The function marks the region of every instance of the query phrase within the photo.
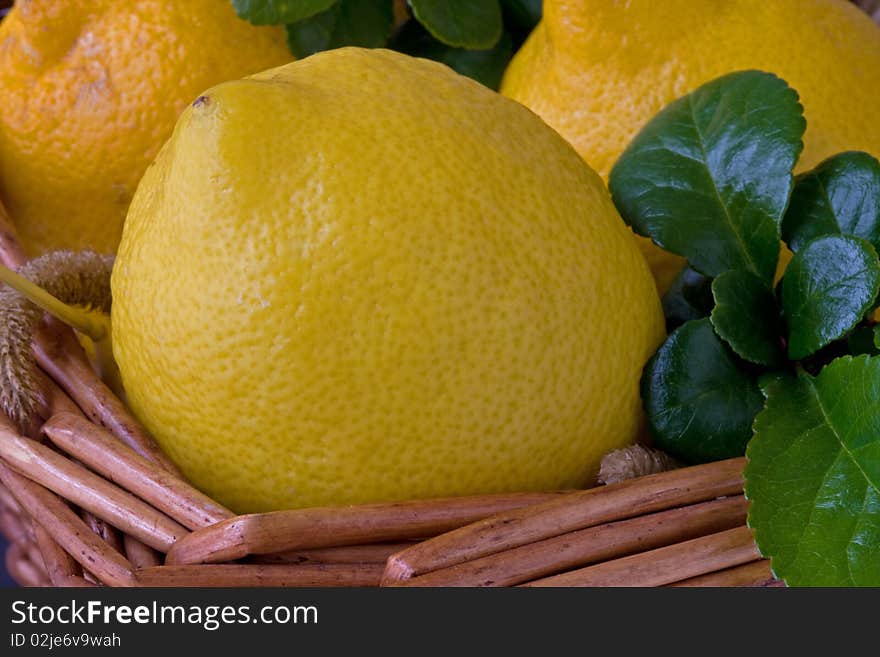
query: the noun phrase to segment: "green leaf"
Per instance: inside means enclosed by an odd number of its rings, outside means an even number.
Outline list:
[[[414,56],[426,58],[441,62],[461,74],[476,80],[489,88],[497,90],[505,69],[513,54],[512,42],[508,32],[503,33],[495,47],[490,50],[471,50],[450,47],[434,39],[418,21],[409,21],[400,28],[389,45],[394,49]]]
[[[746,271],[732,270],[722,274],[712,282],[712,293],[716,304],[711,314],[711,321],[716,332],[743,359],[761,365],[771,366],[783,364],[784,360],[781,338],[783,331],[780,315],[773,290],[765,281]]]
[[[609,185],[615,202],[624,219],[641,235],[648,236],[665,249],[686,257],[694,269],[713,278],[731,269],[746,270],[768,281],[773,277],[779,253],[780,225],[793,185],[792,169],[801,151],[805,123],[796,92],[775,75],[756,71],[744,71],[720,77],[667,106],[644,127],[617,161],[610,174]]]
[[[714,332],[708,318],[688,322],[671,334],[646,366],[641,380],[642,394],[649,424],[656,446],[686,463],[708,462],[742,455],[752,434],[752,421],[762,406],[763,398],[755,376],[748,371]]]
[[[291,51],[300,59],[316,52],[347,46],[357,46],[369,48],[385,46],[393,26],[393,0],[339,0],[339,2],[326,11],[303,21],[287,26],[288,43]]]
[[[300,21],[325,11],[335,4],[338,0],[232,0],[233,5],[239,17],[243,18],[256,25],[278,25]]]
[[[449,46],[480,50],[487,50],[495,46],[501,36],[503,24],[499,0],[408,0],[415,17],[435,38]]]
[[[880,248],[880,162],[867,153],[853,151],[839,154],[826,160],[813,170],[797,177],[790,203],[782,224],[782,237],[795,253],[817,236],[831,234],[840,234],[860,237],[872,243],[875,248]]]
[[[755,531],[756,542],[763,555],[771,558],[773,573],[793,586],[880,586],[880,358],[861,356],[840,358],[826,367],[815,378],[803,373],[795,380],[784,380],[768,386],[766,407],[755,420],[755,435],[748,448],[744,490],[750,502],[749,524]]]
[[[671,331],[687,321],[707,317],[711,311],[714,303],[711,290],[711,280],[686,266],[676,277],[663,297],[662,304],[667,326],[667,331]]]
[[[833,341],[843,337],[858,324],[872,306],[880,288],[880,262],[873,246],[861,238],[832,235],[815,238],[793,256],[782,282],[782,307],[788,327],[788,354],[790,359],[797,360],[807,357]]]

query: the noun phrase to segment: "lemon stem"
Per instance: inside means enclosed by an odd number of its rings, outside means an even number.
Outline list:
[[[87,336],[97,343],[108,335],[107,324],[84,309],[64,303],[31,281],[5,266],[0,265],[0,280],[20,293],[33,303],[63,322]]]

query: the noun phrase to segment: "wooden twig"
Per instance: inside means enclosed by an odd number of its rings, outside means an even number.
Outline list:
[[[229,565],[163,566],[136,571],[137,585],[148,587],[377,587],[383,570],[381,564],[230,565]]]
[[[18,544],[13,544],[7,549],[5,562],[7,570],[15,580],[25,587],[41,587],[46,586],[50,583],[47,576],[37,567],[32,563],[22,546]]]
[[[234,517],[233,513],[185,482],[136,453],[129,447],[120,443],[113,435],[78,415],[67,413],[60,413],[49,419],[43,426],[44,433],[56,445],[114,483],[135,494],[189,529],[195,529],[209,526],[219,521]]]
[[[82,569],[70,555],[58,544],[47,530],[35,522],[34,527],[35,538],[43,559],[48,576],[53,586],[59,587],[64,586],[69,586],[73,578],[82,578]]]
[[[287,563],[292,564],[306,563],[325,564],[338,564],[375,563],[384,565],[389,556],[415,544],[410,541],[401,543],[382,543],[299,550],[256,556],[251,559],[254,563],[277,564]]]
[[[123,554],[123,542],[122,535],[111,525],[105,521],[86,511],[81,511],[81,516],[86,525],[109,546],[121,554]]]
[[[127,535],[123,536],[124,548],[124,552],[128,559],[136,569],[141,569],[161,565],[162,560],[157,552],[131,536]]]
[[[71,330],[54,319],[49,319],[45,327],[38,332],[35,343],[35,353],[39,364],[71,397],[89,418],[98,425],[106,428],[114,435],[146,459],[182,478],[180,471],[159,447],[143,427],[98,376],[88,363],[82,348]]]
[[[651,587],[660,586],[754,561],[760,557],[749,528],[744,526],[695,539],[621,558],[527,583],[520,586],[547,587]]]
[[[657,474],[578,492],[542,503],[502,513],[423,542],[389,559],[383,579],[385,585],[419,575],[597,525],[690,504],[711,500],[721,496],[742,494],[744,458],[739,458]]]
[[[720,499],[588,528],[453,566],[391,584],[413,586],[496,586],[511,586],[588,564],[617,558],[744,525],[748,505],[742,495]],[[401,560],[407,561],[404,553]]]
[[[55,494],[36,483],[14,472],[0,462],[0,482],[12,493],[19,505],[37,523],[44,527],[64,550],[68,552],[85,570],[94,574],[101,582],[113,586],[130,586],[134,584],[131,564],[121,555],[108,546],[90,530],[74,512]]]
[[[767,587],[784,586],[784,584],[775,578],[772,573],[769,560],[760,560],[742,565],[679,581],[668,585],[672,587]]]
[[[28,438],[23,437],[10,430],[9,423],[0,422],[0,456],[15,470],[121,530],[134,536],[148,545],[165,552],[178,540],[189,533],[184,527],[139,499],[50,449]]]
[[[194,532],[175,544],[167,555],[166,564],[215,563],[239,559],[252,554],[268,554],[293,550],[396,541],[432,536],[506,510],[518,508],[565,496],[565,493],[515,493],[342,507],[315,508],[240,516]]]

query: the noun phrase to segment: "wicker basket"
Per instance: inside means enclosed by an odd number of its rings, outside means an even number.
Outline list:
[[[43,375],[42,425],[24,436],[6,416],[0,416],[0,530],[11,542],[5,559],[10,574],[24,586],[245,586],[510,585],[571,586],[575,585],[774,584],[767,562],[761,560],[745,522],[746,503],[742,495],[742,459],[657,474],[586,491],[504,494],[334,508],[309,509],[237,516],[190,485],[121,402],[94,372],[71,329],[47,318],[33,344]],[[15,269],[25,261],[4,211],[0,207],[0,260]]]
[[[44,425],[25,437],[4,417],[0,417],[0,531],[10,542],[5,561],[12,577],[23,586],[376,586],[381,585],[466,586],[688,585],[703,586],[779,585],[757,550],[745,522],[746,503],[742,495],[742,459],[674,471],[584,491],[507,494],[326,509],[313,509],[237,516],[191,486],[92,369],[71,330],[48,320],[34,344],[45,379]],[[0,260],[13,269],[25,262],[4,212],[0,206]],[[879,2],[864,0],[865,9],[880,13]],[[0,0],[0,12],[12,2]]]

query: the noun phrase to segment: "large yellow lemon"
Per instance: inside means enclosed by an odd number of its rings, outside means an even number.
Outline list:
[[[634,440],[640,424],[639,380],[642,367],[662,338],[663,320],[653,279],[600,179],[564,140],[527,109],[434,62],[386,51],[349,48],[324,53],[204,92],[182,116],[172,137],[141,182],[128,215],[113,276],[115,352],[132,406],[169,454],[198,486],[238,511],[575,486],[591,483],[603,453]]]

